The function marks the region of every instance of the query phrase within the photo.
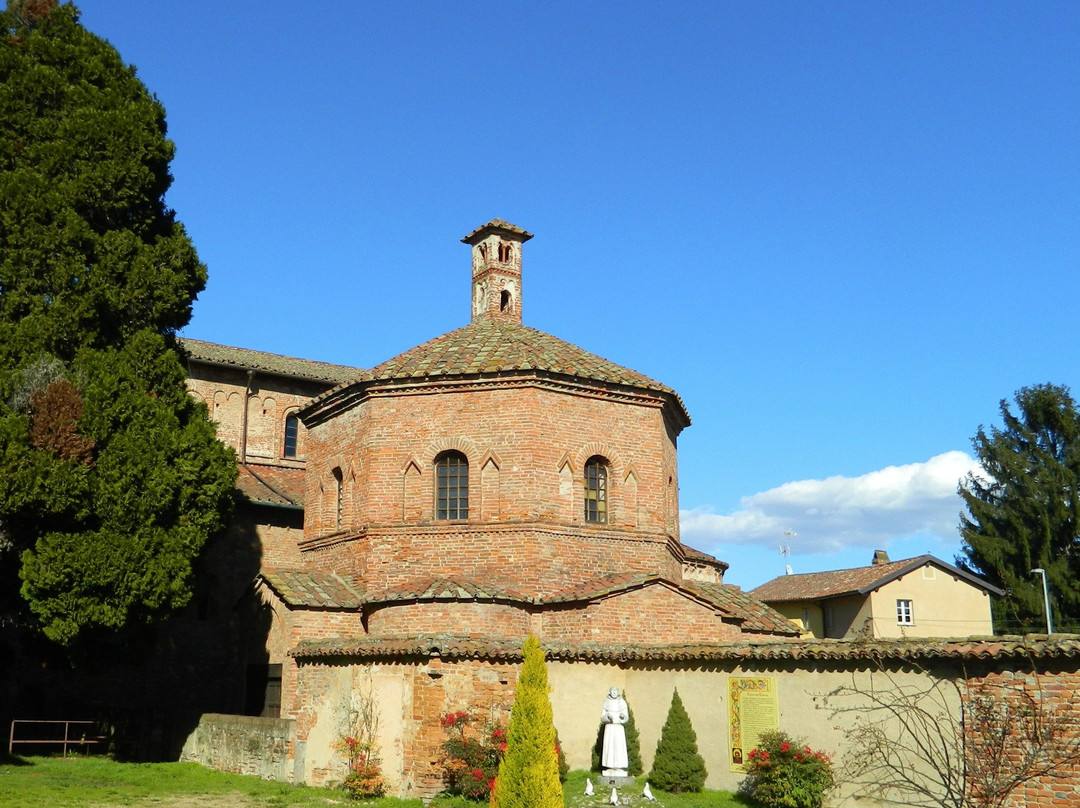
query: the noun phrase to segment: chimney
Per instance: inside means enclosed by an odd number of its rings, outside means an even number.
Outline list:
[[[516,226],[501,219],[494,219],[464,237],[461,242],[472,245],[472,321],[489,320],[499,320],[521,324],[522,246],[533,235]]]
[[[879,549],[874,552],[872,563],[873,566],[883,565],[890,563],[890,560],[887,552],[883,549]]]

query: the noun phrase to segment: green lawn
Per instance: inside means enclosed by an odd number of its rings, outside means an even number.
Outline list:
[[[116,808],[123,805],[146,808],[278,808],[363,805],[375,808],[421,808],[420,800],[383,799],[358,803],[349,802],[340,791],[274,783],[247,776],[224,774],[190,763],[123,764],[104,757],[73,756],[66,758],[26,757],[0,757],[0,808]],[[661,808],[741,808],[749,803],[722,791],[683,795],[657,794],[657,803],[646,803],[639,798],[645,779],[639,778],[639,784],[619,793],[634,804],[651,805]],[[598,788],[594,798],[583,797],[587,772],[572,772],[564,788],[569,808],[600,808],[607,805],[611,790]],[[435,799],[431,808],[487,808],[483,805],[459,800]]]

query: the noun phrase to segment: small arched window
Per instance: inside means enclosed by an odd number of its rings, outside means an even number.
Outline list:
[[[593,456],[586,462],[584,480],[584,517],[586,522],[601,523],[607,523],[607,483],[608,479],[607,462],[602,456]]]
[[[284,427],[284,435],[283,458],[297,458],[299,420],[296,414],[291,414],[286,417]]]
[[[512,249],[510,243],[504,241],[499,244],[499,261],[505,263],[511,261],[512,255]]]
[[[503,290],[500,296],[500,311],[506,312],[510,309],[511,301],[511,295],[509,291]]]
[[[461,452],[449,451],[439,455],[435,460],[436,500],[436,519],[444,521],[455,520],[463,520],[468,519],[469,467],[467,459]]]
[[[342,469],[340,467],[336,467],[331,471],[335,481],[335,528],[340,529],[343,523],[343,495],[344,481]]]

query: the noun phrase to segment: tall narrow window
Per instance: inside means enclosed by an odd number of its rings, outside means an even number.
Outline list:
[[[468,518],[469,470],[468,462],[465,456],[459,452],[451,451],[439,455],[436,459],[436,520],[463,520]]]
[[[297,453],[299,420],[295,414],[289,414],[285,420],[285,431],[284,438],[283,457],[288,458],[297,458]]]
[[[607,465],[605,459],[599,456],[594,456],[588,460],[585,466],[584,489],[584,517],[586,522],[607,523]]]
[[[335,528],[340,529],[343,525],[343,474],[340,467],[335,467],[332,472],[335,482]]]

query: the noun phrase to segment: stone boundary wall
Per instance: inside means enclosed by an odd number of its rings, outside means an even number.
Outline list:
[[[181,762],[197,762],[209,768],[224,772],[251,775],[267,780],[283,782],[302,782],[303,777],[297,778],[294,765],[295,749],[295,721],[291,719],[270,718],[207,713],[202,716],[198,725],[185,742],[180,758]]]

